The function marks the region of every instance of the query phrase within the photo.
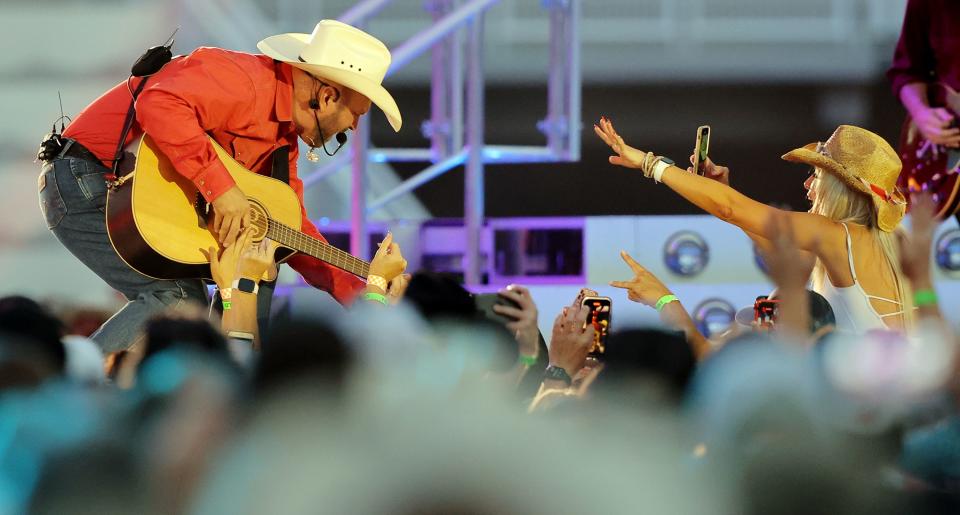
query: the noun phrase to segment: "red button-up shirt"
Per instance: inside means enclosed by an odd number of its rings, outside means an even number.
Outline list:
[[[909,0],[906,10],[900,38],[897,44],[892,65],[887,72],[894,94],[899,97],[900,89],[907,84],[917,82],[928,83],[938,81],[945,83],[956,90],[960,90],[960,33],[957,29],[957,23],[960,19],[960,3],[955,0]]]
[[[273,152],[281,146],[289,146],[289,183],[300,199],[303,232],[325,241],[309,218],[303,205],[303,182],[297,177],[298,139],[292,119],[293,84],[291,67],[268,57],[213,48],[200,48],[187,56],[176,58],[151,77],[136,101],[136,120],[124,144],[129,144],[146,133],[150,134],[161,151],[170,158],[178,172],[192,181],[207,201],[211,202],[233,186],[234,182],[207,139],[208,134],[249,170],[268,176],[271,172]],[[141,79],[134,79],[116,86],[89,105],[70,124],[63,135],[78,141],[107,164],[113,158],[131,97],[130,91],[136,88]],[[341,303],[348,303],[363,287],[363,283],[354,276],[302,253],[286,261],[311,284],[330,293]]]

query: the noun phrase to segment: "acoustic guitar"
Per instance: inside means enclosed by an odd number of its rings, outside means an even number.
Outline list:
[[[960,149],[949,148],[935,144],[925,139],[908,115],[901,130],[900,147],[900,155],[903,167],[897,183],[902,192],[930,191],[937,206],[936,215],[940,220],[955,214],[960,206],[960,153]],[[936,83],[928,86],[930,106],[947,108],[956,117],[960,120],[960,95],[946,84]]]
[[[111,243],[118,254],[130,267],[147,276],[162,279],[211,278],[209,261],[202,250],[220,247],[212,231],[212,206],[206,203],[192,182],[179,174],[149,136],[144,136],[137,146],[135,168],[127,181],[109,191],[107,199],[107,228]],[[368,263],[301,231],[301,208],[297,195],[290,186],[279,180],[248,171],[211,138],[214,149],[239,188],[246,194],[252,206],[251,225],[254,229],[254,241],[270,238],[281,246],[275,255],[278,263],[298,253],[306,254],[365,279],[370,274]]]

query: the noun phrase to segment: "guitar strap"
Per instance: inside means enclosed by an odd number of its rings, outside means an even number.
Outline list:
[[[142,91],[147,83],[148,77],[143,77],[139,85],[132,93],[132,97],[116,149],[112,165],[112,180],[115,181],[122,177],[118,174],[121,162],[124,156],[124,150],[126,138],[133,124],[135,117],[135,103],[138,96]],[[129,174],[129,170],[124,175]]]
[[[287,184],[289,184],[289,146],[282,146],[274,151],[272,158],[272,166],[271,177]]]

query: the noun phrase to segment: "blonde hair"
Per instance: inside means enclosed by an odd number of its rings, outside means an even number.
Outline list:
[[[880,248],[894,276],[898,299],[901,304],[904,330],[912,326],[912,294],[909,284],[900,268],[900,256],[896,233],[880,231],[877,222],[878,214],[873,203],[867,195],[852,189],[831,173],[815,168],[816,178],[812,187],[815,193],[815,198],[810,212],[818,214],[836,222],[858,224],[867,228]],[[828,279],[826,270],[822,262],[818,257],[813,273],[813,285],[816,290],[822,291],[822,287]]]

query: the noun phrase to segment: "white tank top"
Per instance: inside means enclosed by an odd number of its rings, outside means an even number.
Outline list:
[[[895,300],[869,295],[865,292],[857,279],[850,233],[846,224],[842,222],[846,235],[846,245],[850,272],[853,279],[853,285],[846,287],[836,287],[826,277],[818,292],[829,302],[834,312],[838,330],[861,334],[874,329],[885,330],[889,329],[882,319],[902,314],[902,303]],[[870,299],[891,303],[901,307],[900,311],[879,315],[872,305]]]

